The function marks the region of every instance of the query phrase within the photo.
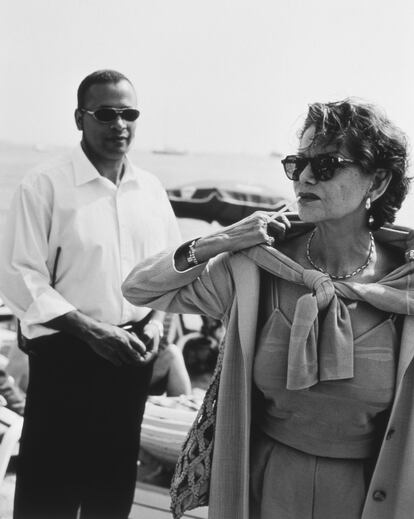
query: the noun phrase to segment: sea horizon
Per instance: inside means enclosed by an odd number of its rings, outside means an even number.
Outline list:
[[[150,171],[158,177],[163,185],[167,189],[200,182],[210,182],[212,186],[224,182],[233,184],[236,189],[238,184],[265,187],[268,192],[290,200],[294,199],[292,182],[288,180],[284,174],[280,160],[281,156],[276,152],[265,155],[217,152],[213,153],[170,149],[142,150],[138,148],[131,148],[129,155],[132,161],[137,167]],[[12,196],[23,176],[35,166],[54,156],[63,154],[71,150],[74,146],[28,144],[0,141],[0,234],[2,229]],[[414,194],[412,188],[401,209],[397,214],[396,224],[409,227],[413,225],[414,219]],[[209,225],[198,220],[189,226],[187,222],[182,222],[184,229],[183,235],[186,238],[198,233],[203,234],[209,230]]]

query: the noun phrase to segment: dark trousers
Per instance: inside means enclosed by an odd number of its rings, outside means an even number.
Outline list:
[[[140,429],[153,365],[142,367],[116,367],[93,352],[88,345],[62,333],[33,340],[30,345],[33,352],[29,356],[29,381],[24,422],[17,465],[17,475],[14,512],[14,519],[75,519],[80,506],[80,519],[127,519],[131,507],[134,494],[139,446]]]

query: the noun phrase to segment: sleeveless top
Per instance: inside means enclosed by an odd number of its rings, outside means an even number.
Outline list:
[[[336,380],[325,380],[305,389],[287,390],[288,351],[293,315],[285,315],[280,306],[280,299],[289,297],[288,282],[281,282],[276,276],[264,274],[266,279],[262,304],[265,317],[265,322],[258,339],[253,370],[253,380],[258,389],[263,393],[265,402],[264,414],[259,425],[264,432],[276,440],[297,449],[317,456],[347,458],[369,458],[376,452],[379,424],[392,403],[394,392],[399,340],[394,316],[390,315],[369,330],[354,338],[354,376],[348,379]],[[357,305],[356,311],[352,312],[351,323],[360,307],[370,304],[360,301],[352,301],[352,305]],[[309,289],[303,288],[304,293]]]

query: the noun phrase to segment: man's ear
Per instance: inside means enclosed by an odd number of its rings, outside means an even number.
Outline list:
[[[373,180],[372,185],[370,190],[370,194],[372,201],[374,201],[381,197],[385,192],[391,180],[392,176],[391,172],[387,171],[383,169],[378,169],[373,176]]]
[[[81,111],[77,108],[74,113],[75,120],[78,130],[82,131],[83,129],[83,115]]]

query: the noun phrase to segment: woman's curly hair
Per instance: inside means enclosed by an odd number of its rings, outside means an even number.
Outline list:
[[[372,203],[369,216],[370,220],[369,225],[374,230],[387,223],[391,223],[395,220],[395,216],[408,192],[411,178],[407,177],[408,163],[408,143],[406,135],[396,126],[391,122],[379,107],[354,98],[348,98],[342,101],[327,103],[315,103],[310,105],[300,136],[311,126],[315,126],[315,135],[312,144],[344,146],[351,156],[361,167],[366,174],[371,174],[380,169],[391,173],[391,180],[384,194]]]

